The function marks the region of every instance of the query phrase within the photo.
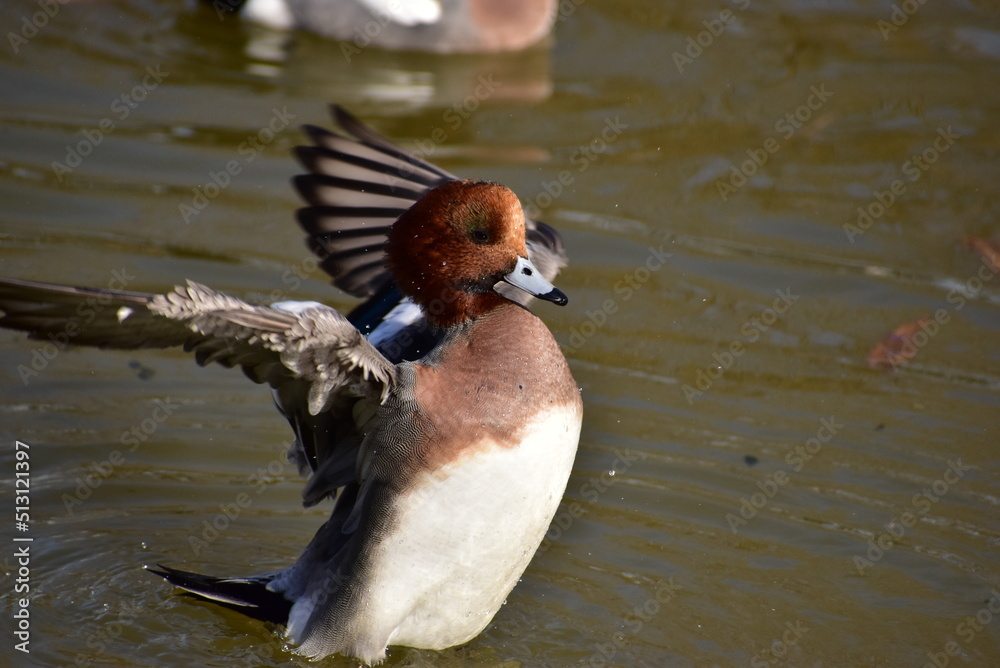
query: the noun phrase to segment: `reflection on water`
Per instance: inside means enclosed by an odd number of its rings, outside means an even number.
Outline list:
[[[440,653],[395,649],[393,665],[943,665],[994,665],[1000,652],[995,418],[1000,384],[1000,283],[963,238],[996,239],[1000,94],[996,88],[1000,10],[992,3],[584,3],[557,25],[552,46],[508,56],[446,58],[365,50],[347,63],[336,44],[307,34],[270,35],[172,2],[65,3],[33,35],[0,55],[2,99],[0,270],[8,276],[159,291],[187,277],[247,297],[319,299],[345,309],[352,304],[318,272],[293,220],[296,126],[327,123],[326,104],[336,101],[454,174],[505,182],[563,233],[571,260],[558,284],[572,299],[567,309],[537,308],[563,345],[586,402],[585,433],[557,525],[493,624],[472,644]],[[326,514],[326,507],[301,509],[297,473],[281,457],[290,434],[263,389],[224,369],[198,368],[180,351],[106,352],[35,342],[0,332],[0,403],[5,499],[14,499],[15,440],[30,444],[31,659],[40,665],[305,665],[283,649],[272,628],[178,595],[140,570],[142,564],[160,562],[202,572],[253,573],[290,564]],[[940,325],[895,372],[869,368],[867,355],[888,333],[923,318]],[[18,1],[0,7],[3,24],[19,36],[39,5]],[[12,542],[2,551],[4,607],[15,610],[17,566]],[[26,660],[8,641],[1,651],[17,666]],[[269,129],[277,109],[288,125]],[[253,159],[239,148],[255,136]],[[202,192],[197,216],[183,215]]]

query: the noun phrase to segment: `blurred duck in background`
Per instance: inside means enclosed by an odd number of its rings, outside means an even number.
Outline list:
[[[537,44],[549,34],[557,14],[557,0],[210,0],[217,12],[238,11],[247,20],[273,28],[286,30],[299,29],[306,30],[363,48],[369,45],[384,49],[452,53],[483,53],[521,50]]]

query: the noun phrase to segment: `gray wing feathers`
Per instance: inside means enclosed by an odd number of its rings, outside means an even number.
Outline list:
[[[0,326],[28,332],[30,338],[51,341],[60,345],[72,344],[124,349],[149,348],[161,348],[182,345],[191,334],[182,323],[161,319],[149,311],[148,304],[155,295],[129,291],[82,288],[15,279],[1,278],[0,283]]]
[[[272,307],[253,305],[190,281],[186,287],[178,287],[171,293],[154,297],[149,306],[150,310],[168,318],[184,321],[190,329],[207,338],[188,342],[186,347],[195,351],[201,361],[201,351],[210,351],[208,360],[230,366],[251,367],[251,377],[276,387],[289,372],[309,382],[308,408],[311,415],[316,415],[328,408],[334,395],[346,388],[360,397],[375,393],[384,401],[395,378],[395,369],[342,314],[331,308],[319,306],[295,313]],[[269,364],[271,374],[255,374],[259,364],[273,361],[275,353],[282,365]]]
[[[327,407],[334,390],[349,385],[362,397],[369,394],[364,387],[376,383],[380,386],[379,399],[384,402],[395,379],[395,368],[340,312],[324,307],[315,307],[306,310],[301,314],[287,334],[281,352],[281,360],[284,365],[312,382],[309,398],[309,413],[316,415]]]
[[[127,349],[180,346],[194,352],[199,364],[218,363],[229,367],[240,366],[251,379],[277,387],[291,381],[309,382],[308,409],[313,416],[327,408],[335,395],[345,392],[358,396],[372,396],[384,401],[395,379],[395,368],[338,311],[321,305],[295,313],[268,306],[254,305],[190,281],[164,295],[83,288],[0,278],[0,326],[27,331],[33,339],[56,339],[63,343]]]

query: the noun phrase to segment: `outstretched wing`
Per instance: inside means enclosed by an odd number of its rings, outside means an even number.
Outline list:
[[[394,362],[416,359],[432,347],[437,340],[414,305],[406,303],[384,264],[384,245],[390,225],[430,189],[459,178],[396,146],[335,104],[331,113],[342,131],[334,132],[313,126],[304,127],[314,146],[295,148],[296,157],[310,173],[295,177],[294,185],[308,206],[297,210],[298,221],[308,235],[307,244],[320,259],[322,268],[333,277],[335,285],[354,296],[369,299],[349,313],[350,322],[368,335],[385,322],[386,329],[373,335],[373,343]],[[544,223],[526,220],[529,259],[550,282],[567,263],[559,232]],[[525,305],[533,298],[523,291],[503,283],[497,289],[508,298]],[[400,347],[400,340],[415,343]]]
[[[322,268],[333,277],[335,286],[357,297],[368,298],[393,280],[384,265],[384,246],[386,233],[393,222],[428,190],[458,178],[435,166],[405,152],[383,138],[338,106],[332,106],[333,115],[343,134],[312,126],[303,128],[315,145],[295,148],[296,157],[310,173],[294,178],[294,185],[308,206],[297,211],[298,222],[308,234],[307,243],[320,259]]]
[[[238,366],[254,381],[271,385],[276,402],[298,437],[289,452],[303,475],[311,475],[303,493],[304,502],[310,506],[353,480],[361,439],[355,414],[359,400],[372,407],[384,401],[396,379],[396,369],[340,312],[320,304],[297,302],[280,307],[253,305],[193,282],[165,294],[84,288],[13,279],[0,278],[0,326],[29,332],[31,338],[107,348],[131,349],[181,346],[194,353],[199,364],[217,363],[231,368]]]
[[[314,145],[296,147],[295,155],[309,173],[294,178],[294,185],[308,205],[297,211],[298,222],[308,234],[307,243],[320,259],[322,268],[335,279],[333,284],[356,297],[367,298],[393,282],[384,265],[384,237],[395,219],[431,189],[459,178],[395,145],[337,105],[332,105],[332,114],[342,132],[335,132],[314,126],[304,128]],[[544,223],[526,220],[529,258],[551,282],[567,262],[559,233]]]
[[[336,393],[347,387],[357,396],[376,395],[385,398],[395,378],[395,369],[342,314],[331,308],[316,304],[293,310],[251,304],[190,281],[165,295],[75,287],[12,279],[0,279],[0,326],[27,331],[32,339],[54,338],[68,343],[125,349],[180,346],[194,353],[199,364],[218,363],[228,367],[240,366],[250,379],[277,388],[290,381],[303,381],[309,385],[308,400],[309,413],[315,416],[327,408]]]

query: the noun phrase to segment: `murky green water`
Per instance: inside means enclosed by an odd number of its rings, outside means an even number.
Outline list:
[[[1000,7],[994,2],[912,2],[894,16],[890,2],[582,2],[558,27],[552,47],[514,56],[441,58],[365,51],[346,63],[337,44],[298,34],[289,43],[174,2],[82,2],[63,5],[26,41],[15,40],[40,7],[20,0],[2,4],[0,65],[0,272],[8,276],[159,291],[187,277],[251,299],[314,298],[345,308],[351,303],[314,270],[294,219],[291,147],[301,142],[299,124],[327,124],[327,102],[342,103],[384,133],[457,174],[503,181],[564,234],[572,263],[557,283],[572,298],[568,308],[536,307],[562,343],[585,396],[585,430],[567,498],[545,545],[487,632],[466,646],[440,653],[395,649],[388,665],[483,666],[845,666],[1000,665],[1000,482],[997,477],[1000,394],[1000,283],[961,239],[1000,235]],[[156,561],[210,574],[251,574],[291,564],[328,511],[299,507],[300,481],[281,456],[290,434],[265,391],[231,370],[198,368],[180,352],[42,351],[18,333],[0,332],[0,432],[4,517],[2,628],[13,630],[18,582],[14,521],[15,440],[30,444],[30,657],[6,631],[0,649],[11,665],[302,665],[264,624],[182,597],[140,567]],[[888,331],[939,311],[946,316],[905,369],[888,373],[867,368],[865,355]],[[240,171],[218,192],[206,185],[235,159]],[[198,192],[214,194],[196,215],[181,216]]]

